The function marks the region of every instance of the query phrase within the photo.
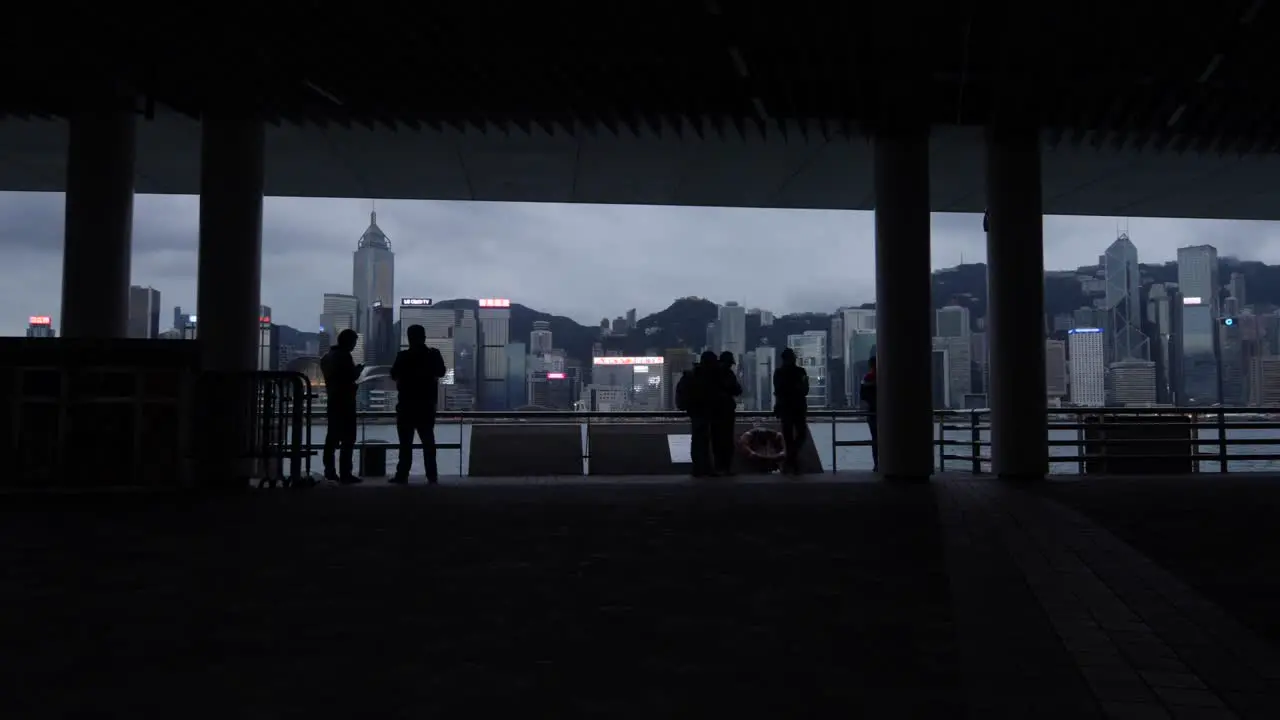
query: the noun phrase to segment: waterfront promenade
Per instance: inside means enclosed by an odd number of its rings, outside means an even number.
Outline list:
[[[439,487],[322,487],[306,492],[264,491],[213,500],[174,495],[10,496],[0,511],[0,631],[6,639],[0,709],[6,717],[313,717],[317,716],[474,717],[501,711],[566,717],[807,716],[1023,718],[1127,717],[1280,717],[1280,624],[1273,614],[1280,568],[1266,549],[1280,547],[1280,478],[1262,475],[1168,479],[1080,479],[1019,488],[988,479],[944,475],[931,484],[895,485],[854,473],[795,481],[755,478],[699,483],[668,478],[452,480]]]

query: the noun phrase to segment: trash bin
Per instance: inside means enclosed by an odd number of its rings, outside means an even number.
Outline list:
[[[368,477],[385,477],[387,473],[387,454],[389,442],[384,440],[367,440],[362,447],[360,455],[360,475]]]

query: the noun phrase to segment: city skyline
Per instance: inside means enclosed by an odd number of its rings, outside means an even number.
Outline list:
[[[438,298],[496,296],[591,325],[636,306],[641,316],[664,309],[677,296],[700,295],[721,303],[734,300],[781,314],[806,311],[829,312],[841,305],[874,301],[874,214],[862,212],[377,200],[378,223],[396,242],[396,293]],[[263,304],[271,306],[279,322],[310,330],[323,292],[350,292],[352,256],[373,206],[369,199],[267,198],[264,213]],[[1045,223],[1046,269],[1059,270],[1094,264],[1121,228],[1128,231],[1143,263],[1174,261],[1177,247],[1208,242],[1222,254],[1280,264],[1280,224],[1266,222],[1046,216]],[[0,268],[0,299],[8,310],[0,320],[0,333],[21,336],[29,315],[59,316],[63,201],[58,193],[0,193],[0,236],[10,260]],[[132,283],[160,289],[163,307],[195,307],[198,197],[139,195],[135,202]],[[932,264],[937,268],[985,260],[985,240],[978,214],[934,214]]]

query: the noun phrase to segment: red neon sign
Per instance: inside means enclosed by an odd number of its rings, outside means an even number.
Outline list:
[[[271,316],[260,316],[259,320],[261,324],[271,324]]]
[[[549,372],[546,376],[548,380],[562,380],[566,379],[566,374],[561,372]]]
[[[493,298],[482,298],[478,300],[478,306],[481,308],[493,308],[495,309],[510,308],[511,302],[509,299]]]
[[[35,326],[48,326],[52,324],[50,316],[29,316],[29,324]]]

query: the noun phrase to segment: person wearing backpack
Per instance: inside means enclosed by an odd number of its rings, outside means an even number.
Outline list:
[[[781,364],[775,371],[772,379],[775,397],[774,413],[780,421],[785,451],[784,472],[799,474],[799,455],[808,434],[807,423],[807,397],[809,393],[809,379],[806,371],[797,364],[797,358],[793,349],[785,348],[780,355]]]

